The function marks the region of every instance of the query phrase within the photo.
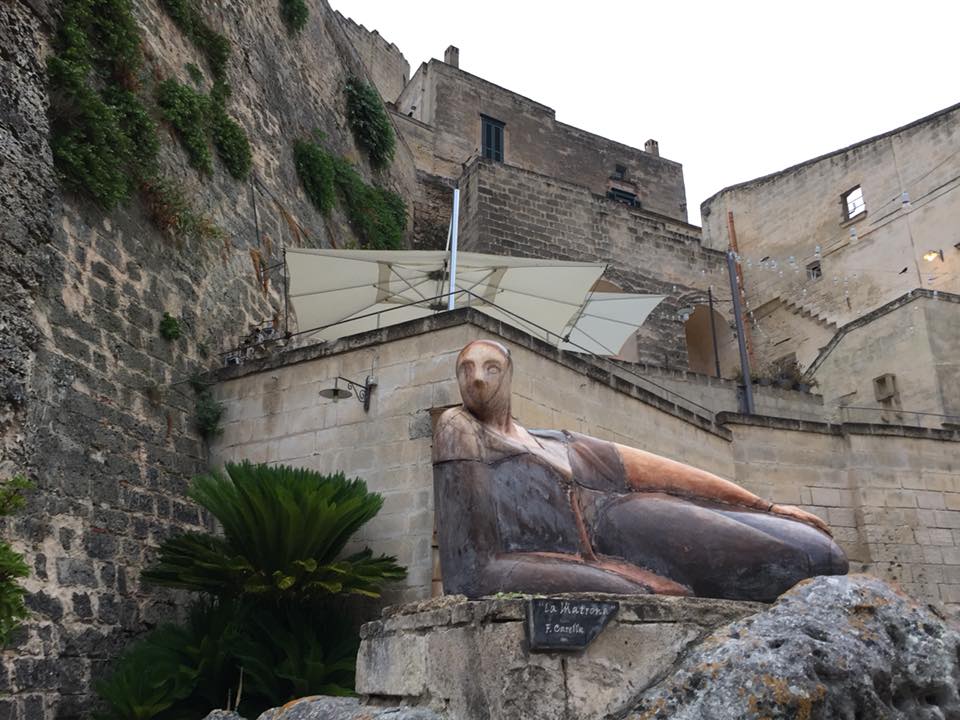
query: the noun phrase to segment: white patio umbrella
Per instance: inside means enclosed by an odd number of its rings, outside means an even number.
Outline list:
[[[461,252],[457,256],[457,306],[469,306],[546,341],[572,351],[614,355],[664,296],[590,292],[606,267],[602,264],[536,259]],[[286,249],[290,299],[300,331],[318,339],[329,340],[415,319],[446,310],[448,253],[437,251],[382,251]]]

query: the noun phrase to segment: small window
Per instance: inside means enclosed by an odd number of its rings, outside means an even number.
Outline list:
[[[489,117],[482,115],[482,153],[483,157],[498,162],[503,162],[504,158],[504,123]]]
[[[820,279],[822,276],[822,269],[820,261],[814,261],[806,266],[807,279],[813,281]]]
[[[842,195],[841,200],[844,212],[844,220],[850,220],[866,213],[866,209],[861,185],[857,186]]]
[[[614,173],[611,177],[615,180],[622,181],[626,180],[627,169],[625,165],[617,164],[615,167]]]
[[[615,188],[610,188],[607,193],[607,198],[622,203],[635,207],[639,206],[636,194]]]

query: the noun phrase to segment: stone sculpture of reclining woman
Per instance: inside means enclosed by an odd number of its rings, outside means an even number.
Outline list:
[[[433,450],[435,501],[444,592],[476,597],[503,592],[548,593],[570,592],[649,593],[770,601],[802,579],[818,575],[847,573],[848,561],[821,519],[796,507],[775,505],[716,475],[641,450],[571,432],[527,430],[513,420],[510,404],[512,361],[505,345],[482,339],[468,344],[458,356],[456,370],[464,406],[446,410],[436,422]]]

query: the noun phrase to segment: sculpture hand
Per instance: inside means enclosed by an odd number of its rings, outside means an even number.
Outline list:
[[[788,505],[775,505],[771,507],[770,511],[776,514],[787,517],[812,525],[826,533],[832,537],[832,534],[826,523],[818,517],[797,507]]]

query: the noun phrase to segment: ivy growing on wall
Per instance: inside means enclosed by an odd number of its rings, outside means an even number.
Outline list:
[[[359,145],[368,153],[372,167],[382,169],[389,165],[393,157],[395,145],[395,138],[393,129],[381,99],[376,89],[361,79],[355,77],[349,79],[345,87],[348,119],[353,134]]]
[[[63,7],[62,21],[54,44],[55,54],[48,60],[48,76],[51,93],[51,145],[55,163],[64,184],[75,192],[87,194],[105,209],[112,209],[130,197],[139,179],[154,172],[158,143],[155,124],[136,94],[142,62],[137,25],[132,15],[129,0],[69,0]]]
[[[309,13],[305,0],[280,0],[280,8],[281,16],[290,33],[295,33],[301,31],[305,25],[308,19]]]
[[[406,204],[401,196],[386,189],[367,184],[352,165],[343,158],[334,156],[315,143],[301,140],[295,144],[294,153],[297,173],[305,192],[313,205],[323,214],[328,214],[339,198],[350,222],[362,245],[374,249],[400,249],[403,245],[406,223]]]
[[[403,245],[406,222],[406,206],[402,197],[391,191],[365,183],[355,168],[342,158],[334,158],[334,180],[340,197],[344,202],[346,213],[355,232],[364,246],[374,249],[400,249]]]
[[[332,157],[324,150],[313,142],[299,140],[295,143],[294,156],[298,176],[309,199],[316,209],[325,215],[329,213],[336,201],[334,179],[334,173]]]
[[[175,236],[202,239],[223,236],[223,232],[206,216],[197,212],[176,185],[163,177],[156,162],[159,149],[157,126],[143,99],[143,85],[150,80],[143,72],[140,32],[132,13],[130,0],[65,0],[52,55],[47,62],[50,91],[51,147],[61,182],[72,191],[89,197],[106,210],[111,210],[138,193],[156,227]],[[191,131],[191,106],[203,102],[167,87],[163,93],[169,107],[162,111],[165,116],[175,118],[185,131]],[[204,162],[200,145],[192,138],[200,163]],[[224,161],[231,173],[244,165]],[[198,67],[188,71],[197,82]],[[243,147],[231,153],[243,159]]]
[[[199,51],[204,53],[215,81],[224,81],[226,76],[226,67],[231,51],[231,45],[227,38],[209,27],[194,0],[161,0],[161,5],[176,25]]]
[[[28,576],[29,569],[22,555],[14,551],[8,543],[0,541],[0,646],[6,644],[12,632],[28,613],[24,600],[27,591],[18,581]],[[24,476],[17,475],[0,483],[0,516],[9,515],[23,507],[25,503],[24,492],[33,486]]]
[[[181,337],[182,331],[178,319],[166,312],[164,312],[158,328],[161,337],[169,341],[177,340]]]
[[[209,146],[208,133],[208,118],[210,114],[209,100],[207,96],[171,78],[160,83],[157,89],[157,101],[164,117],[175,129],[192,166],[204,175],[210,175],[212,171],[212,159]]]
[[[209,27],[194,0],[161,0],[164,9],[181,31],[206,58],[214,80],[209,97],[171,79],[161,84],[175,83],[180,87],[175,91],[168,87],[169,100],[179,100],[178,105],[188,112],[187,124],[191,130],[185,132],[174,117],[166,116],[177,130],[193,166],[205,175],[210,173],[209,152],[208,136],[212,137],[218,155],[233,178],[243,179],[248,175],[253,160],[248,140],[241,126],[229,116],[226,109],[232,91],[226,81],[226,68],[231,52],[230,40]],[[199,86],[203,76],[195,65],[187,68],[192,80]],[[162,98],[157,96],[162,108],[166,111]]]

